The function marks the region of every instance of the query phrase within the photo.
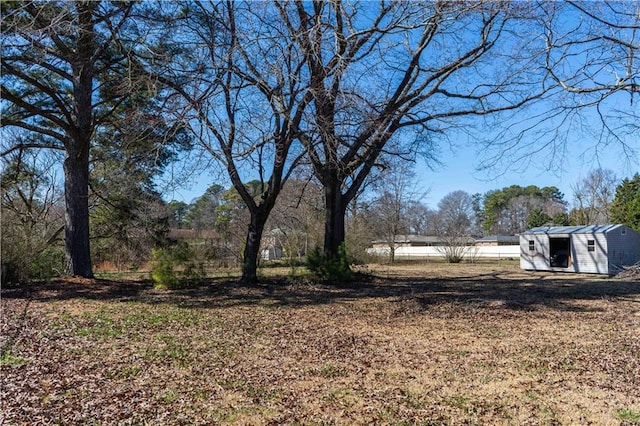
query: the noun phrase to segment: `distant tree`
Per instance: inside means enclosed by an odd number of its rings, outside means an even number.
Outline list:
[[[302,260],[312,248],[317,246],[322,241],[322,221],[323,213],[321,188],[317,183],[301,176],[289,179],[283,188],[265,228],[271,232],[270,238],[272,243],[275,235],[278,240],[274,242],[281,244],[284,250],[283,254],[288,262],[292,265]]]
[[[552,218],[552,223],[557,226],[567,226],[571,224],[569,214],[565,212],[559,212],[555,214],[554,214]]]
[[[213,184],[206,189],[203,195],[199,197],[189,206],[188,211],[184,212],[183,224],[188,224],[188,227],[195,230],[201,230],[205,229],[214,230],[220,225],[218,217],[223,199],[225,188],[218,184]]]
[[[552,222],[552,218],[541,209],[539,208],[535,208],[529,212],[527,219],[527,223],[526,227],[531,228],[538,227],[546,224],[550,224]]]
[[[428,235],[432,232],[431,228],[432,222],[432,218],[435,212],[430,209],[422,202],[418,200],[410,200],[406,210],[408,231],[412,234],[423,235]]]
[[[574,208],[571,213],[573,222],[578,225],[606,224],[610,222],[610,213],[611,205],[613,201],[618,180],[615,174],[612,170],[599,168],[589,172],[587,176],[575,184],[571,186],[574,193]]]
[[[442,200],[438,203],[438,211],[436,217],[436,234],[442,241],[442,246],[438,248],[448,262],[453,263],[459,263],[463,258],[468,249],[468,243],[471,236],[473,220],[473,199],[471,195],[462,190],[458,190],[445,195]]]
[[[186,217],[190,209],[190,205],[182,201],[172,200],[167,205],[169,212],[169,223],[170,227],[179,229],[187,226],[188,221]]]
[[[482,227],[486,234],[514,235],[527,229],[531,213],[538,210],[546,216],[542,217],[539,213],[531,222],[536,224],[542,219],[552,218],[556,215],[566,211],[566,204],[563,198],[563,194],[555,187],[546,187],[540,188],[534,185],[524,187],[513,185],[499,190],[493,190],[486,193],[483,198],[481,214],[483,222]]]
[[[636,173],[632,178],[626,178],[620,183],[616,189],[616,193],[611,208],[611,222],[624,224],[635,230],[640,232],[640,174]]]
[[[414,171],[411,163],[396,161],[393,165],[387,168],[379,177],[377,181],[377,196],[372,200],[370,211],[372,226],[376,233],[377,238],[385,241],[389,249],[389,262],[394,263],[397,237],[409,232],[409,215],[408,210],[412,203],[423,196],[417,188]]]

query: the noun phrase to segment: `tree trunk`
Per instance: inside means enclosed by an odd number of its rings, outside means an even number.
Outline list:
[[[324,249],[324,255],[326,259],[338,258],[340,246],[345,243],[345,220],[346,208],[340,188],[341,186],[339,180],[335,180],[324,185],[325,205],[325,226]]]
[[[261,211],[252,213],[246,239],[244,251],[242,271],[241,283],[247,285],[254,285],[258,283],[257,274],[258,258],[260,254],[260,246],[264,228],[268,215]]]
[[[89,152],[93,130],[93,90],[94,64],[93,60],[95,35],[93,17],[93,12],[98,3],[86,2],[76,2],[78,22],[78,33],[75,56],[71,62],[73,81],[73,107],[74,123],[68,134],[69,138],[65,147],[67,156],[64,161],[65,191],[65,240],[67,273],[84,277],[93,277],[90,253],[88,194],[89,188]]]
[[[93,277],[90,252],[89,228],[88,188],[89,184],[88,153],[88,148],[76,151],[68,150],[64,163],[64,171],[65,205],[66,209],[65,218],[65,240],[67,273],[74,276]]]

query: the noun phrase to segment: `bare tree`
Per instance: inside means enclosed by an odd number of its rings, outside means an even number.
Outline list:
[[[410,233],[420,235],[434,235],[433,225],[434,227],[434,222],[433,218],[436,212],[432,210],[422,202],[418,200],[414,200],[409,202],[407,209],[408,228]]]
[[[285,250],[283,254],[292,267],[296,262],[300,262],[310,249],[316,246],[322,237],[322,191],[318,184],[307,177],[297,176],[286,182],[267,223],[267,228],[273,234],[269,237],[275,240]]]
[[[2,127],[11,127],[42,136],[36,139],[14,139],[3,145],[2,156],[29,148],[43,148],[63,151],[66,156],[63,162],[65,211],[65,241],[68,272],[73,275],[92,277],[89,235],[89,213],[88,200],[90,148],[95,130],[106,122],[130,91],[131,80],[119,72],[125,67],[126,55],[119,48],[118,33],[127,22],[136,2],[86,1],[79,0],[72,2],[45,2],[27,1],[2,3]]]
[[[410,158],[418,151],[432,158],[434,139],[454,124],[454,118],[487,114],[516,108],[540,96],[545,89],[536,81],[541,69],[534,64],[534,58],[527,56],[524,42],[518,46],[517,31],[509,32],[511,39],[503,44],[510,23],[521,10],[501,3],[437,2],[416,2],[394,1],[374,4],[335,1],[275,2],[288,31],[287,36],[304,55],[305,73],[313,100],[308,116],[300,125],[301,137],[317,178],[324,187],[326,207],[324,257],[336,257],[345,239],[345,210],[381,155],[387,153]]]
[[[637,96],[640,92],[640,3],[625,1],[581,1],[569,0],[562,2],[538,2],[535,15],[545,47],[541,51],[550,91],[535,107],[511,120],[489,123],[498,129],[486,142],[482,162],[484,167],[502,170],[539,165],[538,159],[544,158],[544,169],[554,169],[563,166],[568,155],[580,154],[597,165],[601,153],[614,151],[620,154],[621,163],[633,168],[638,165],[638,137],[640,114]]]
[[[445,195],[439,203],[436,218],[436,233],[441,239],[443,244],[437,248],[444,256],[447,261],[451,263],[458,263],[462,260],[469,249],[469,242],[471,238],[472,225],[474,221],[473,216],[473,200],[471,195],[461,190],[458,190]]]
[[[589,172],[587,176],[575,184],[571,186],[574,193],[574,207],[571,213],[572,218],[576,225],[606,224],[610,222],[611,208],[615,195],[617,186],[619,181],[615,174],[612,170],[599,168]]]
[[[377,184],[377,191],[379,195],[373,199],[370,211],[373,221],[372,226],[376,231],[377,236],[387,243],[389,250],[389,260],[392,264],[395,260],[395,252],[398,236],[408,233],[410,228],[408,210],[412,202],[422,198],[425,194],[420,192],[416,185],[415,174],[411,163],[397,161],[389,167],[379,177]]]
[[[302,150],[292,153],[304,111],[310,100],[302,73],[303,57],[289,38],[283,36],[286,30],[275,9],[266,3],[206,2],[193,2],[178,6],[188,11],[176,30],[181,39],[175,39],[173,43],[185,42],[180,56],[173,56],[170,61],[158,67],[159,52],[140,59],[157,80],[179,95],[183,106],[179,118],[189,125],[206,154],[222,166],[250,215],[243,254],[243,282],[249,284],[257,282],[257,268],[261,240],[268,217],[284,184],[301,158]],[[259,184],[256,192],[248,184],[257,179]]]
[[[32,150],[18,150],[3,159],[3,170],[1,176],[1,192],[0,207],[2,211],[1,251],[4,284],[5,280],[26,280],[34,278],[46,278],[63,272],[63,254],[61,244],[61,237],[64,226],[64,215],[60,185],[56,171],[56,165],[60,160],[52,153],[36,153]]]

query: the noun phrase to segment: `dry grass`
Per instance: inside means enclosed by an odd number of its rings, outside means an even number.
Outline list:
[[[586,276],[523,273],[513,265],[455,265],[431,264],[424,266],[368,267],[369,278],[349,286],[308,284],[272,278],[268,284],[247,290],[221,278],[196,289],[173,292],[154,291],[148,282],[73,280],[2,291],[1,409],[5,424],[456,424],[640,424],[640,282]]]

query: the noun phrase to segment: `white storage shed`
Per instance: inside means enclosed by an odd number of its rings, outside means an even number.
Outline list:
[[[621,271],[623,267],[633,265],[640,260],[640,233],[624,225],[611,225],[540,227],[534,228],[520,234],[520,263],[521,269],[530,270],[553,271],[603,274],[613,275]]]

